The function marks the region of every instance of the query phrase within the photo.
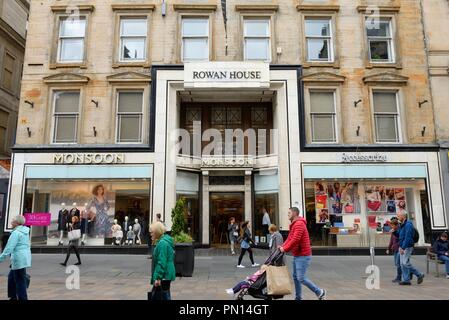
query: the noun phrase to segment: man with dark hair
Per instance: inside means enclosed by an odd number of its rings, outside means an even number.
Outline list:
[[[303,284],[316,294],[319,300],[326,300],[326,290],[318,287],[306,277],[306,273],[311,263],[311,259],[312,253],[309,233],[308,233],[306,220],[300,216],[298,208],[293,207],[289,209],[288,217],[291,222],[289,230],[289,234],[287,239],[280,249],[283,252],[292,252],[293,258],[293,278],[295,286],[296,296],[296,300],[302,300],[301,286]]]

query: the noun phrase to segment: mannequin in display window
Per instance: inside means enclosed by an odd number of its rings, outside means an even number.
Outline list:
[[[72,204],[72,208],[69,213],[69,219],[70,217],[69,221],[72,221],[72,219],[75,215],[79,220],[80,218],[80,211],[77,207],[77,203],[76,202]]]
[[[137,218],[134,221],[133,229],[135,236],[136,241],[134,242],[137,244],[141,244],[141,234],[142,228]]]
[[[115,245],[119,244],[120,242],[117,243],[119,236],[119,231],[121,231],[121,228],[119,224],[117,219],[114,219],[114,222],[111,228],[112,233],[113,243]],[[121,241],[121,236],[120,239]]]
[[[128,245],[132,245],[134,244],[135,234],[133,230],[133,227],[131,226],[129,226],[127,234],[127,239],[125,243]]]
[[[128,232],[130,226],[131,227],[132,227],[132,223],[129,221],[129,217],[127,216],[125,216],[125,219],[122,225],[122,229],[124,232]]]
[[[63,240],[64,232],[67,231],[69,219],[69,212],[66,208],[66,204],[65,203],[61,203],[61,209],[58,214],[58,221],[59,241],[59,245],[63,245]]]
[[[89,203],[85,203],[85,209],[81,211],[80,217],[81,217],[80,221],[81,221],[80,225],[82,238],[81,243],[81,245],[85,245],[86,239],[86,235],[88,232],[89,214],[89,212],[87,208],[88,204]]]

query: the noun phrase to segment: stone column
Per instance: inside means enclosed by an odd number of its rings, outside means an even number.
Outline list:
[[[209,199],[210,201],[209,192],[209,179],[208,172],[203,172],[202,181],[202,204],[203,208],[202,213],[202,244],[205,245],[209,245],[210,243],[210,236],[209,232],[210,224]]]

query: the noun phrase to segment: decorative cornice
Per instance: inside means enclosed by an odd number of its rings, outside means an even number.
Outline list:
[[[90,80],[90,78],[86,76],[70,73],[61,73],[53,75],[43,78],[44,83],[49,84],[87,84]]]
[[[336,5],[297,5],[297,10],[300,11],[308,11],[327,12],[337,12],[340,10],[340,6]]]
[[[360,5],[362,6],[358,6],[357,9],[359,13],[364,13],[368,11],[366,10],[372,8],[373,10],[377,10],[378,12],[383,14],[386,13],[398,13],[400,10],[400,6],[374,6]]]
[[[217,5],[212,5],[192,4],[173,4],[173,9],[176,11],[216,11],[217,7]]]
[[[112,6],[112,10],[115,11],[152,11],[154,10],[156,6],[153,4],[144,5],[142,4],[133,4],[129,3],[131,4],[113,4]]]
[[[318,72],[303,76],[301,79],[303,82],[312,83],[310,82],[319,83],[341,83],[345,82],[346,78],[345,76],[339,75],[333,73],[327,72]]]
[[[239,12],[246,11],[259,11],[257,12],[264,11],[272,11],[277,12],[279,8],[279,6],[277,5],[267,5],[261,4],[259,5],[235,5],[235,11],[241,11]]]
[[[65,13],[70,13],[70,10],[69,12],[66,10],[73,8],[74,8],[74,6],[62,5],[54,5],[56,6],[51,6],[51,10],[54,12]],[[93,12],[95,8],[93,5],[76,5],[75,8],[81,12]]]
[[[135,72],[122,72],[124,73],[120,73],[112,75],[107,77],[108,82],[111,83],[146,83],[151,82],[151,76],[150,76],[146,74]]]
[[[387,84],[406,85],[407,83],[409,78],[408,77],[393,73],[389,72],[383,72],[385,73],[380,73],[367,76],[363,78],[364,83],[369,84]]]

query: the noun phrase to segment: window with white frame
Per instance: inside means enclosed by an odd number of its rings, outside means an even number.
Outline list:
[[[394,45],[393,36],[392,20],[389,18],[371,18],[366,18],[366,24],[365,22],[368,43],[369,57],[371,62],[383,62],[390,63],[395,61]]]
[[[142,143],[143,119],[143,91],[119,91],[117,94],[117,143]]]
[[[259,60],[268,62],[271,60],[270,27],[270,19],[244,19],[244,60]]]
[[[332,143],[337,142],[336,125],[336,116],[335,93],[334,91],[309,90],[310,100],[311,131],[311,138],[313,143]]]
[[[333,50],[332,27],[332,19],[328,18],[306,18],[305,22],[305,26],[307,46],[307,61],[319,61],[332,62],[334,58],[333,57]]]
[[[120,62],[139,61],[145,61],[147,54],[147,18],[122,18],[120,22]]]
[[[209,61],[209,18],[182,18],[182,61]]]
[[[398,92],[394,91],[373,91],[373,103],[375,127],[376,142],[385,143],[393,143],[400,142],[399,129],[399,122],[398,99]]]
[[[84,61],[86,25],[86,17],[73,18],[69,17],[65,17],[60,20],[59,34],[58,45],[58,62],[69,63],[79,63]]]
[[[78,124],[80,104],[80,91],[57,91],[53,93],[54,113],[53,143],[76,143],[77,141]]]

